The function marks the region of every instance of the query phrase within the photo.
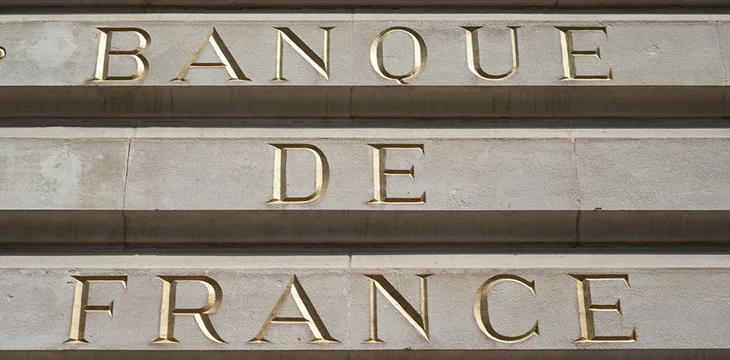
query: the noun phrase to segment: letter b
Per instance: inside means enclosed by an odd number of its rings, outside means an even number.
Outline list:
[[[97,28],[101,31],[96,65],[95,75],[92,81],[99,82],[109,82],[113,81],[122,82],[128,82],[140,80],[145,77],[149,70],[149,62],[141,53],[150,47],[151,39],[150,35],[144,30],[137,28]],[[136,62],[136,69],[135,74],[127,76],[109,76],[109,64],[111,56],[120,56],[131,57]],[[112,50],[112,38],[114,33],[132,33],[138,36],[139,44],[134,50]]]

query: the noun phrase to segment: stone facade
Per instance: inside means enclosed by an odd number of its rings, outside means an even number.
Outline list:
[[[1,1],[0,7],[0,359],[168,358],[355,359],[585,359],[726,359],[730,354],[729,258],[727,254],[730,214],[730,146],[727,60],[730,56],[728,1],[406,1],[64,1]]]

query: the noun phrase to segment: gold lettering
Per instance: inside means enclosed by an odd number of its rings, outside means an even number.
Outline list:
[[[612,70],[609,68],[607,75],[578,75],[576,70],[575,57],[580,56],[585,56],[601,58],[599,46],[594,50],[575,50],[573,42],[573,33],[580,31],[595,31],[602,32],[607,37],[607,31],[606,27],[556,27],[561,33],[562,52],[564,72],[564,77],[559,80],[578,80],[591,81],[612,80]]]
[[[387,197],[387,176],[408,176],[415,181],[414,165],[409,169],[386,169],[386,162],[387,150],[408,149],[417,149],[424,155],[424,146],[421,144],[388,144],[384,145],[378,144],[369,144],[374,149],[373,156],[374,188],[374,199],[368,202],[371,204],[383,204],[390,203],[413,204],[422,204],[426,202],[426,195],[425,191],[417,198]]]
[[[515,74],[519,66],[519,60],[518,41],[517,30],[520,26],[507,26],[510,30],[512,42],[512,65],[509,71],[498,75],[492,75],[488,73],[481,68],[479,41],[477,31],[483,27],[480,26],[462,26],[466,33],[467,58],[469,70],[475,75],[481,79],[494,81],[503,80]]]
[[[215,330],[208,315],[214,314],[220,306],[222,301],[222,290],[219,284],[211,278],[206,276],[159,276],[163,284],[159,336],[153,343],[178,343],[179,341],[174,338],[175,316],[193,316],[204,335],[212,341],[222,344],[226,343]],[[188,309],[176,308],[176,290],[178,282],[189,283],[197,283],[205,286],[208,295],[206,304],[200,308]]]
[[[110,318],[113,318],[113,308],[114,304],[113,300],[109,305],[88,305],[89,289],[90,283],[114,283],[119,282],[126,291],[127,287],[127,276],[71,276],[76,280],[74,300],[72,314],[71,330],[69,339],[63,343],[70,344],[89,343],[84,337],[86,324],[86,317],[87,313],[98,313],[100,312],[109,314]]]
[[[99,45],[95,72],[95,76],[91,81],[100,82],[105,81],[128,82],[140,80],[146,76],[149,70],[149,62],[141,53],[148,49],[151,43],[151,36],[145,31],[138,28],[96,28],[102,32],[99,35]],[[109,65],[111,56],[123,56],[130,57],[135,60],[136,66],[136,70],[134,75],[126,76],[109,76]],[[112,39],[114,33],[132,33],[138,36],[139,44],[134,50],[112,50]]]
[[[623,275],[569,275],[577,280],[577,293],[581,327],[581,337],[575,342],[584,342],[603,343],[620,342],[636,342],[636,329],[634,328],[630,336],[596,336],[595,325],[594,312],[615,312],[622,318],[622,313],[619,299],[615,304],[609,305],[592,304],[590,281],[623,281],[628,288],[630,288],[628,275]]]
[[[306,144],[271,144],[275,149],[275,159],[273,189],[273,197],[267,204],[295,203],[304,204],[314,202],[323,196],[327,188],[329,179],[329,167],[327,159],[323,152],[315,146]],[[311,195],[304,197],[289,197],[287,194],[287,179],[286,175],[287,159],[287,152],[290,150],[306,150],[310,152],[314,155],[316,163],[315,174],[315,189]]]
[[[320,57],[296,35],[293,31],[286,27],[275,27],[278,33],[277,44],[276,71],[274,81],[288,81],[283,76],[283,45],[285,41],[301,56],[320,74],[326,79],[329,79],[329,66],[330,44],[330,31],[334,27],[319,27],[324,31],[323,48],[323,56]]]
[[[422,72],[425,66],[427,59],[427,50],[426,45],[422,37],[415,31],[406,27],[392,27],[380,32],[371,45],[370,52],[370,58],[373,69],[383,78],[396,81],[401,84],[408,84],[404,81],[416,76]],[[383,49],[383,42],[386,36],[393,32],[402,32],[409,35],[413,42],[414,48],[414,64],[412,68],[408,73],[400,75],[395,75],[388,72],[385,68]]]
[[[413,307],[395,288],[383,275],[363,275],[370,280],[370,337],[364,343],[381,343],[384,341],[378,338],[377,303],[377,291],[380,291],[385,297],[395,308],[418,332],[422,336],[428,341],[430,341],[429,332],[427,279],[432,274],[425,274],[421,275],[417,275],[420,279],[421,313],[419,314]]]
[[[309,343],[339,343],[339,341],[332,337],[325,326],[312,303],[295,275],[293,275],[286,288],[262,326],[258,334],[248,343],[270,343],[265,337],[269,330],[272,324],[307,324],[314,337]],[[284,302],[290,295],[293,299],[302,317],[279,317],[278,315]]]
[[[522,285],[530,290],[536,296],[534,281],[530,282],[518,276],[506,274],[495,276],[487,280],[479,289],[474,304],[474,315],[479,326],[483,333],[495,341],[506,343],[518,343],[526,340],[535,335],[539,335],[538,322],[536,321],[533,327],[527,332],[521,335],[515,336],[511,336],[503,335],[496,331],[492,326],[489,318],[488,303],[488,295],[491,289],[501,282],[513,282]]]
[[[230,76],[229,81],[251,81],[243,72],[226,45],[214,27],[203,42],[196,50],[177,76],[171,81],[186,81],[186,77],[191,67],[212,68],[224,68]],[[210,63],[206,62],[196,62],[208,43],[210,44],[221,62]]]

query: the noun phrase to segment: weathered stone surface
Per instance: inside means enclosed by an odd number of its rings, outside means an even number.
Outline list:
[[[146,14],[2,15],[0,45],[6,53],[0,61],[0,117],[6,119],[27,118],[80,119],[109,118],[196,118],[205,117],[276,118],[464,117],[475,118],[532,117],[728,117],[724,58],[728,58],[728,15],[671,14],[667,15],[607,14],[492,14],[478,13],[431,14],[407,13],[392,14],[357,12],[297,13],[198,14]],[[150,63],[149,72],[139,81],[92,81],[96,76],[101,28],[141,28],[151,36],[150,47],[141,53]],[[370,53],[373,41],[381,31],[394,26],[407,26],[422,36],[428,55],[420,74],[405,80],[407,85],[380,76],[373,67]],[[214,27],[248,81],[228,81],[231,75],[224,69],[192,67],[182,83],[173,81]],[[277,27],[289,27],[316,56],[323,57],[323,27],[332,26],[327,80],[289,44],[283,43],[282,75],[288,81],[276,81]],[[494,81],[481,79],[468,68],[467,33],[461,26],[485,26],[478,31],[482,69],[492,75],[509,73],[513,59],[509,26],[517,26],[519,65],[513,75]],[[394,74],[404,74],[413,68],[413,40],[401,31],[385,36],[383,55],[385,69]],[[605,76],[610,68],[612,80],[565,80],[564,48],[558,27],[588,27],[593,30],[572,32],[576,50],[592,51],[599,47],[601,56],[576,56],[576,75]],[[111,55],[108,76],[133,76],[136,68],[133,56]],[[116,51],[132,51],[141,41],[132,33],[113,33],[110,45]],[[210,43],[203,48],[198,62],[220,62]]]
[[[727,78],[723,59],[728,57],[725,33],[730,26],[728,15],[611,15],[470,14],[360,13],[351,14],[335,13],[285,14],[275,13],[219,14],[148,14],[126,15],[113,14],[61,15],[3,15],[0,19],[3,36],[1,41],[8,54],[0,62],[0,86],[38,86],[61,85],[86,86],[107,85],[115,82],[94,82],[101,28],[134,27],[149,32],[151,43],[141,54],[151,63],[149,73],[139,81],[116,82],[117,85],[162,86],[303,86],[404,86],[397,81],[379,76],[371,64],[371,45],[379,33],[391,27],[408,27],[422,37],[427,53],[421,73],[405,80],[411,86],[690,86],[725,86]],[[214,26],[234,60],[251,81],[229,82],[230,75],[222,68],[210,69],[192,68],[183,82],[173,82],[195,51],[211,32]],[[323,58],[323,27],[331,27],[329,80],[319,73],[288,45],[284,44],[282,76],[289,81],[275,81],[277,31],[273,27],[288,27],[319,56]],[[518,26],[519,67],[515,74],[500,81],[483,80],[468,70],[466,32],[461,26],[484,26],[479,31],[482,69],[493,75],[505,73],[511,68],[512,56],[509,26]],[[395,75],[408,73],[413,67],[413,40],[401,31],[387,35],[384,41],[383,56],[385,69]],[[600,48],[600,58],[579,56],[575,60],[576,76],[605,76],[611,70],[612,80],[596,81],[565,80],[560,30],[556,28],[587,27],[593,30],[572,32],[575,49],[589,51]],[[109,61],[109,76],[129,76],[135,73],[133,57],[113,55]],[[133,50],[140,42],[134,33],[113,33],[111,46],[118,51]],[[209,44],[199,57],[200,62],[220,62]]]
[[[87,209],[119,209],[123,206],[124,182],[129,140],[108,138],[102,139],[12,139],[2,138],[0,144],[0,208],[21,210],[52,209],[80,210]]]
[[[445,137],[438,140],[410,138],[406,142],[396,138],[334,141],[300,138],[283,142],[314,144],[327,156],[330,168],[329,186],[324,196],[311,204],[286,206],[270,204],[274,165],[272,143],[279,140],[201,139],[137,139],[132,145],[125,209],[173,209],[178,210],[292,208],[322,209],[481,210],[564,210],[601,208],[608,210],[724,210],[730,200],[724,198],[728,168],[722,160],[730,143],[723,139],[628,139],[624,140],[553,138],[489,137],[483,139],[465,138],[452,140]],[[397,169],[414,167],[415,181],[396,176],[389,177],[386,187],[394,197],[418,198],[425,191],[426,199],[424,204],[368,204],[373,198],[373,149],[369,144],[423,144],[424,154],[412,150],[389,150],[395,162],[385,167]],[[292,159],[288,174],[289,185],[303,195],[313,192],[313,158]],[[676,153],[687,158],[667,157],[666,153]]]
[[[730,142],[720,139],[702,141],[702,143],[687,148],[684,139],[602,139],[590,141],[576,141],[576,147],[581,205],[582,209],[593,209],[614,210],[623,208],[626,203],[647,210],[663,210],[670,209],[697,210],[699,206],[705,209],[712,208],[717,210],[730,200],[730,193],[718,190],[727,185],[727,180],[730,176],[730,168],[715,165],[715,160],[729,149]],[[691,168],[682,166],[681,164],[691,164]]]
[[[728,209],[727,180],[730,175],[726,159],[730,144],[727,129],[396,129],[319,129],[250,128],[232,129],[197,128],[103,129],[15,129],[3,130],[4,163],[2,208],[6,210],[189,210],[193,211],[248,210],[528,211],[604,210],[609,211],[722,211]],[[320,196],[310,201],[289,200],[271,203],[275,196],[276,147],[271,144],[304,144],[320,150],[328,167],[327,187],[315,192],[315,157],[312,152],[296,149],[287,150],[286,197]],[[413,179],[406,173],[384,176],[384,196],[374,190],[375,166],[382,171],[413,169]],[[382,150],[387,158],[381,166],[373,159],[379,145],[408,147]]]
[[[322,122],[339,128],[261,128],[258,123],[242,128],[3,128],[2,136],[7,162],[3,185],[8,203],[0,214],[0,242],[7,247],[98,245],[132,248],[142,246],[196,246],[254,244],[317,244],[340,245],[365,244],[473,244],[478,243],[590,245],[594,244],[691,243],[696,245],[726,243],[730,216],[726,195],[728,129],[684,128],[655,120],[645,120],[653,129],[630,128],[625,121],[606,122],[602,128],[560,128],[566,123],[547,120],[494,123],[492,128],[482,128],[479,122],[463,121],[463,129],[451,128],[455,123],[446,120],[410,124],[407,128],[391,127],[353,128],[349,122]],[[266,204],[273,196],[274,147],[269,143],[308,143],[322,148],[330,166],[330,185],[322,198],[310,204]],[[417,143],[424,141],[424,155],[412,150],[395,150],[387,166],[408,169],[413,163],[416,181],[400,175],[387,180],[388,193],[418,196],[425,190],[426,204],[367,204],[373,197],[373,143]],[[69,187],[48,191],[43,177],[75,178],[74,166],[42,167],[66,147],[84,150],[83,154],[104,154],[105,161],[93,160],[80,168],[95,181],[65,184]],[[314,189],[314,156],[293,151],[288,175],[291,191],[307,194]],[[131,140],[131,157],[126,157]],[[117,202],[107,200],[113,193]],[[433,128],[418,128],[427,123]]]
[[[729,93],[726,59],[730,59],[730,15],[718,8],[730,6],[725,0],[480,0],[271,0],[59,0],[0,1],[0,188],[0,253],[0,274],[0,360],[219,358],[318,360],[430,359],[577,360],[728,359],[730,255],[686,255],[702,245],[727,245],[730,231]],[[692,11],[581,13],[548,10],[591,7],[718,7]],[[469,32],[478,28],[482,72],[470,69]],[[414,65],[413,42],[422,40],[422,63]],[[183,69],[199,47],[199,68]],[[657,244],[674,246],[658,248],[659,256],[637,248]],[[490,7],[538,7],[495,13]],[[704,247],[699,253],[727,252],[719,247]],[[109,50],[108,68],[99,48]],[[134,51],[146,35],[151,43]],[[315,6],[323,10],[301,11],[300,6]],[[223,58],[237,66],[214,65]],[[289,164],[278,168],[275,161],[286,158]],[[382,50],[372,44],[384,35]],[[488,315],[495,329],[481,323]],[[314,171],[315,158],[326,164]]]
[[[535,210],[564,210],[577,208],[572,143],[566,139],[476,141],[464,139],[457,141],[410,138],[406,141],[368,139],[364,141],[317,141],[301,138],[284,142],[314,144],[327,156],[330,171],[329,185],[323,198],[308,204],[266,204],[271,199],[274,165],[272,143],[281,143],[276,138],[247,141],[224,139],[208,141],[198,139],[156,140],[137,139],[132,146],[125,208],[132,210],[153,209],[167,210],[216,209],[334,209],[341,208],[366,210],[374,208],[412,210],[495,210],[512,209]],[[424,155],[416,149],[400,149],[388,150],[392,159],[385,167],[395,169],[408,169],[414,165],[415,181],[403,176],[391,176],[387,181],[388,197],[417,199],[425,192],[425,201],[421,204],[386,203],[382,204],[369,204],[375,197],[373,190],[373,148],[367,144],[423,144]],[[306,196],[313,191],[314,157],[292,150],[287,175],[291,196]]]
[[[268,256],[220,256],[206,257],[172,256],[13,256],[1,258],[0,282],[4,299],[1,303],[0,350],[241,350],[374,350],[410,348],[415,350],[524,349],[542,350],[585,349],[726,349],[725,335],[730,327],[725,315],[730,306],[722,290],[729,285],[730,259],[725,255],[438,255]],[[219,344],[205,337],[192,317],[177,315],[174,332],[177,344],[152,343],[159,335],[162,282],[158,276],[183,276],[205,276],[221,286],[220,304],[210,315],[210,323],[225,344]],[[306,324],[272,324],[265,344],[248,343],[254,338],[294,274],[298,280],[300,297],[306,292],[304,303],[315,309],[335,343],[309,344],[313,336]],[[401,306],[413,306],[416,318],[421,315],[419,274],[427,274],[428,342],[376,288],[378,344],[363,343],[370,335],[370,283],[366,275],[382,275],[402,297]],[[105,306],[114,301],[113,318],[104,313],[87,313],[85,332],[86,344],[64,344],[70,333],[76,282],[72,276],[126,276],[127,289],[119,282],[89,283],[88,306]],[[501,282],[488,292],[488,313],[496,333],[512,336],[522,334],[538,321],[539,335],[511,344],[492,340],[480,330],[473,311],[477,290],[487,281],[503,274],[517,276],[527,283]],[[630,336],[635,329],[637,340],[618,342],[575,342],[582,336],[578,288],[581,275],[602,277],[588,281],[590,303],[610,307],[620,301],[622,316],[613,311],[593,312],[597,336]],[[176,308],[196,308],[205,303],[206,289],[199,283],[181,283],[177,285]],[[279,317],[301,317],[292,296],[285,297]]]

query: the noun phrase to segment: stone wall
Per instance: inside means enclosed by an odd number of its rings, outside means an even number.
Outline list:
[[[729,1],[303,1],[48,1],[0,2],[0,359],[155,359],[159,358],[394,359],[725,359],[730,353],[730,323],[728,239],[730,232],[730,132],[728,120]]]

